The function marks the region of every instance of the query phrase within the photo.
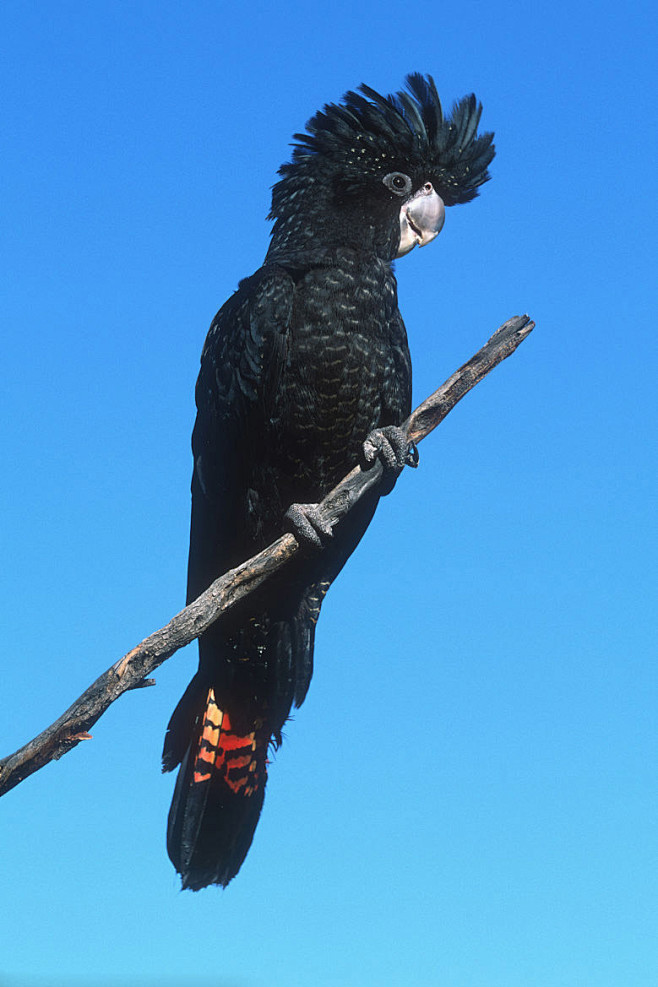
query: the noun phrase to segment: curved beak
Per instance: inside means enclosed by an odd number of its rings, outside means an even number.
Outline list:
[[[445,207],[443,201],[433,188],[432,184],[428,182],[403,204],[400,213],[400,243],[396,257],[400,257],[408,253],[416,246],[424,246],[433,240],[443,227],[445,219]]]

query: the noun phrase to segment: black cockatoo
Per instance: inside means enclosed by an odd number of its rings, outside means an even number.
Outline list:
[[[472,200],[486,179],[494,151],[491,133],[476,134],[482,108],[473,95],[464,98],[444,117],[433,78],[415,73],[407,78],[407,90],[385,97],[365,85],[318,112],[296,138],[291,162],[283,165],[272,195],[272,240],[262,268],[243,282],[213,320],[204,347],[196,390],[197,416],[193,434],[192,516],[187,601],[193,600],[219,575],[261,550],[288,528],[307,549],[236,608],[221,617],[199,640],[200,666],[172,716],[164,742],[163,770],[180,766],[168,823],[168,852],[187,889],[228,883],[240,868],[250,846],[263,803],[270,745],[277,747],[292,705],[301,706],[311,680],[315,629],[324,596],[369,525],[380,494],[391,488],[409,452],[399,426],[410,412],[411,368],[405,328],[398,309],[393,260],[434,239],[444,223],[444,207]],[[385,466],[383,487],[361,500],[333,532],[324,529],[313,506],[360,460],[366,465],[379,455]]]

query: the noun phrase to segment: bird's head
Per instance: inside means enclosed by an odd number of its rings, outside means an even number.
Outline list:
[[[357,92],[348,92],[339,104],[328,104],[307,123],[307,133],[296,135],[292,161],[280,167],[281,180],[274,186],[270,218],[275,220],[271,253],[296,251],[310,247],[349,247],[390,261],[432,241],[443,227],[446,206],[467,202],[477,196],[479,186],[489,179],[488,166],[494,156],[493,133],[476,134],[482,108],[473,94],[458,101],[449,116],[444,116],[433,77],[414,74],[407,77],[407,90],[384,97],[363,84]]]

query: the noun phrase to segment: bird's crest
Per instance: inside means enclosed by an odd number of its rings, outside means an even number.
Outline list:
[[[358,92],[348,91],[339,104],[328,104],[308,121],[305,134],[294,134],[292,162],[281,167],[280,172],[284,179],[274,187],[272,214],[277,215],[277,197],[283,195],[287,179],[304,174],[310,175],[325,162],[341,162],[345,179],[357,185],[376,175],[383,175],[398,168],[405,171],[411,167],[427,173],[433,180],[446,205],[469,202],[478,194],[478,187],[489,179],[488,167],[495,154],[492,133],[476,134],[483,108],[472,93],[455,103],[450,115],[444,115],[433,77],[415,73],[406,77],[407,89],[384,97],[366,85],[360,86]]]

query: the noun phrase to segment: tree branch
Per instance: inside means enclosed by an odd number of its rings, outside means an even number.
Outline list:
[[[300,550],[293,534],[285,534],[265,550],[217,579],[206,591],[179,613],[165,626],[148,637],[107,670],[48,728],[13,754],[0,761],[0,796],[49,762],[59,758],[83,740],[90,739],[89,729],[118,697],[127,690],[155,684],[153,680],[145,678],[169,657],[203,633],[217,618],[269,578]],[[462,397],[496,366],[514,351],[534,328],[534,323],[526,316],[512,318],[499,328],[483,347],[412,413],[403,426],[410,441],[418,443],[436,428]],[[357,466],[325,497],[320,506],[323,519],[336,524],[366,492],[378,483],[382,474],[382,464],[377,460],[367,471]]]

